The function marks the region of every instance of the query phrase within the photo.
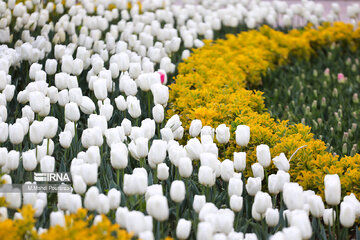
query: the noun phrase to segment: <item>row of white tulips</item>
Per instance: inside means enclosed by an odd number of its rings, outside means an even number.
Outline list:
[[[299,20],[317,24],[324,20],[322,6],[309,1],[287,7],[286,2],[230,1],[204,1],[194,4],[177,5],[169,1],[143,1],[141,7],[133,1],[129,10],[127,1],[83,1],[79,4],[72,0],[43,3],[37,0],[17,3],[12,0],[0,3],[0,62],[0,166],[6,183],[33,183],[33,172],[57,172],[70,171],[72,176],[72,193],[58,193],[56,202],[50,193],[0,193],[7,199],[8,207],[0,209],[1,219],[22,217],[13,210],[30,203],[36,211],[35,217],[46,216],[51,226],[58,224],[64,226],[64,214],[73,213],[83,206],[95,214],[115,215],[114,222],[143,239],[159,238],[171,234],[172,228],[176,224],[176,236],[180,239],[192,238],[205,239],[255,239],[265,232],[247,233],[257,227],[241,228],[245,221],[261,221],[264,217],[269,227],[282,226],[273,230],[273,239],[310,238],[312,230],[309,221],[309,211],[316,219],[323,216],[325,224],[333,225],[334,220],[331,209],[326,209],[320,197],[309,191],[304,192],[297,183],[290,183],[289,163],[284,153],[274,158],[273,162],[279,170],[276,174],[268,175],[263,171],[272,163],[268,145],[257,146],[258,163],[251,165],[254,176],[247,179],[241,173],[246,167],[246,152],[234,153],[234,159],[220,162],[217,143],[223,145],[230,140],[230,129],[223,124],[214,129],[209,126],[203,126],[200,120],[193,120],[188,134],[192,137],[184,147],[178,142],[184,138],[184,129],[178,115],[173,116],[164,124],[165,112],[169,97],[168,81],[175,72],[177,63],[190,55],[189,49],[203,46],[202,38],[212,39],[247,28],[254,28],[265,22],[277,27],[281,18],[286,27]],[[358,215],[359,202],[350,194],[341,204],[340,221],[343,226],[350,227]],[[329,176],[325,183],[327,204],[331,206],[340,204],[340,182]],[[250,127],[242,125],[236,129],[236,143],[245,150],[250,138]],[[335,3],[328,19],[338,19],[339,7]],[[277,204],[275,195],[281,195],[288,210],[281,204]],[[39,232],[46,231],[47,222],[39,225]],[[285,214],[289,225],[279,223]],[[349,14],[355,19],[359,13],[357,9]],[[97,215],[93,223],[101,222],[101,215]],[[271,196],[263,191],[267,186]],[[108,10],[111,3],[115,8]]]

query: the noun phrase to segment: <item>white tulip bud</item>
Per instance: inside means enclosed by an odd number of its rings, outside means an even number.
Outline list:
[[[178,239],[187,239],[189,237],[191,229],[191,221],[190,221],[183,219],[179,219],[178,223],[177,224],[176,231],[176,235]]]
[[[44,105],[45,99],[45,95],[41,92],[39,91],[29,92],[29,98],[30,106],[33,111],[33,112],[38,113],[41,111]]]
[[[132,96],[128,96],[127,99],[127,108],[129,113],[132,118],[137,118],[141,116],[141,111],[140,102],[136,97]]]
[[[80,118],[80,112],[77,104],[73,102],[72,102],[65,104],[65,118],[69,119],[70,121],[75,122],[79,120]]]
[[[167,199],[165,196],[155,195],[151,197],[150,197],[146,204],[146,209],[149,214],[150,215],[158,221],[164,221],[168,219],[169,215],[169,210],[168,206]]]
[[[22,153],[23,165],[25,170],[28,171],[32,171],[36,168],[37,164],[36,154],[35,150],[29,150],[27,151]]]
[[[278,224],[279,220],[279,213],[278,209],[276,209],[268,208],[265,213],[265,220],[266,222],[269,227],[274,227]]]
[[[24,136],[24,131],[23,127],[20,123],[16,123],[14,124],[10,124],[9,127],[9,138],[11,143],[14,144],[18,144],[22,143]]]
[[[264,171],[263,166],[259,163],[254,163],[251,167],[254,177],[259,177],[262,181],[264,178]]]
[[[334,206],[339,204],[341,199],[341,185],[339,176],[337,174],[329,175],[330,174],[326,175],[324,179],[325,191],[325,199],[327,203],[328,204]]]
[[[127,108],[127,104],[125,98],[121,95],[120,95],[116,98],[115,99],[116,106],[119,111],[125,111]]]
[[[221,166],[221,177],[224,181],[228,182],[233,175],[234,173],[234,166],[233,162],[227,159],[222,162],[220,168]]]
[[[191,176],[193,169],[193,167],[191,159],[187,157],[181,157],[179,160],[179,166],[178,164],[179,169],[179,173],[181,177],[187,178]]]
[[[74,191],[78,194],[84,194],[86,191],[86,184],[81,176],[77,175],[76,174],[73,178],[73,185]]]
[[[283,189],[283,193],[284,201],[286,205],[289,210],[302,209],[303,207],[304,202],[303,195],[303,190],[301,186],[300,187],[298,183],[285,183]]]
[[[330,208],[331,209],[325,209],[324,212],[323,216],[323,220],[326,226],[327,225],[333,226],[334,223],[336,219],[336,211],[335,213],[334,209]]]
[[[160,164],[161,163],[165,160],[166,156],[166,148],[167,144],[165,141],[161,140],[154,140],[152,143],[148,156],[148,161],[151,161],[156,164]]]
[[[169,168],[165,163],[161,163],[157,165],[157,175],[158,179],[163,181],[168,179],[169,175]]]
[[[64,213],[61,211],[52,211],[50,214],[50,226],[54,226],[59,225],[61,227],[65,227],[65,220]]]
[[[230,208],[235,212],[240,212],[243,207],[243,198],[241,196],[233,195],[230,198]]]
[[[239,125],[236,130],[235,133],[236,137],[236,141],[237,145],[242,146],[247,146],[250,140],[250,128],[248,126],[244,125]]]
[[[246,185],[246,189],[249,195],[251,196],[255,196],[256,193],[261,190],[261,178],[257,177],[255,178],[249,177]]]
[[[271,162],[271,158],[269,146],[265,145],[266,144],[262,144],[256,147],[256,153],[258,161],[261,165],[265,168],[269,166]]]
[[[110,159],[112,167],[116,169],[123,169],[127,167],[128,163],[128,150],[125,144],[121,142],[113,144],[112,143],[111,148]]]
[[[290,168],[290,166],[289,162],[284,153],[281,153],[280,155],[274,158],[273,157],[273,161],[275,165],[279,170],[284,170],[282,171],[288,172]]]
[[[107,88],[106,79],[102,78],[98,78],[94,83],[94,91],[95,97],[99,100],[105,100],[107,97]]]
[[[230,197],[234,195],[241,196],[243,191],[243,183],[241,179],[235,177],[231,177],[233,178],[230,178],[228,188],[228,194]]]
[[[43,141],[44,135],[44,126],[43,122],[35,121],[31,124],[29,132],[30,137],[30,141],[34,144],[39,144]]]
[[[109,200],[110,208],[111,209],[117,209],[119,207],[121,200],[121,195],[120,191],[119,191],[114,188],[110,189],[110,190],[107,195]]]
[[[45,70],[48,75],[54,75],[56,73],[57,69],[57,61],[54,59],[47,59],[46,62],[45,66]]]
[[[220,124],[216,129],[216,137],[217,141],[221,144],[225,144],[229,142],[230,136],[230,130],[228,126],[227,128],[225,124]]]
[[[199,175],[198,173],[199,183],[206,186],[210,186],[210,187],[214,185],[216,180],[216,176],[215,173],[211,167],[205,166],[201,166],[199,169]]]
[[[178,203],[182,202],[185,198],[185,195],[186,191],[184,182],[179,180],[176,180],[172,182],[170,190],[170,194],[171,198],[174,202]]]
[[[61,146],[66,149],[70,147],[72,140],[72,136],[71,132],[67,131],[66,131],[59,133],[59,141]]]
[[[51,156],[45,156],[41,159],[40,164],[40,168],[41,172],[48,173],[54,172],[55,168],[55,158]]]
[[[47,138],[54,138],[56,134],[58,127],[58,119],[54,117],[45,117],[43,121],[44,129],[45,127],[46,131],[44,131],[44,137]]]
[[[8,154],[6,161],[5,167],[9,170],[16,170],[18,168],[19,164],[19,160],[20,156],[19,152],[15,151],[16,150],[11,150]]]
[[[95,211],[98,204],[99,189],[95,186],[93,186],[89,188],[85,195],[84,202],[84,206],[90,211]]]

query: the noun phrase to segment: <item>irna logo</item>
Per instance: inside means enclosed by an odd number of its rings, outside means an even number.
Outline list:
[[[60,172],[62,173],[34,173],[34,180],[37,182],[71,182],[71,178],[70,173],[64,172]]]

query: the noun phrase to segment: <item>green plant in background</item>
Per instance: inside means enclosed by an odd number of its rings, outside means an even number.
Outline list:
[[[283,66],[268,72],[263,79],[263,85],[261,90],[264,91],[265,103],[270,112],[273,117],[283,120],[289,120],[290,123],[302,123],[311,127],[315,137],[326,142],[329,151],[343,156],[348,155],[352,156],[359,152],[358,146],[360,142],[358,126],[360,110],[360,105],[358,95],[360,91],[360,85],[359,50],[352,54],[347,48],[337,45],[333,45],[329,48],[318,51],[318,56],[314,57],[311,61],[298,61],[294,64]]]

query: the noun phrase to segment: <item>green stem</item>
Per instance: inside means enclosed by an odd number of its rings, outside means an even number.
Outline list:
[[[77,137],[77,133],[76,120],[74,123],[75,138],[75,153],[77,153],[77,141],[78,143],[77,139],[78,141]]]
[[[47,155],[49,155],[49,151],[50,139],[47,139]]]
[[[117,185],[120,186],[120,170],[118,169],[116,170],[117,176]]]
[[[151,93],[149,90],[147,93],[148,107],[148,118],[151,118],[151,109],[152,111],[151,106]]]
[[[154,170],[153,183],[153,184],[157,184],[158,181],[157,176],[157,165]]]

